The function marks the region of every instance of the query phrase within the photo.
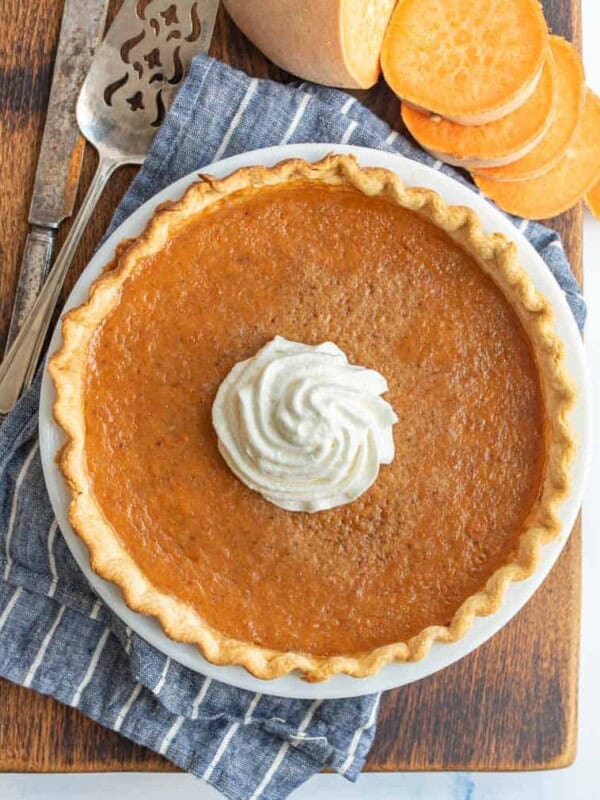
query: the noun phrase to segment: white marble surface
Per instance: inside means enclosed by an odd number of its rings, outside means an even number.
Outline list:
[[[362,776],[355,786],[334,775],[319,775],[293,794],[294,800],[329,800],[336,797],[345,800],[388,800],[392,798],[416,800],[566,800],[600,800],[600,745],[598,720],[600,716],[600,632],[597,621],[600,604],[600,481],[600,435],[597,434],[591,473],[584,505],[583,546],[583,609],[578,756],[574,765],[566,770],[536,773],[397,773]],[[221,795],[188,775],[118,773],[107,775],[0,775],[0,799],[5,800],[99,800],[112,794],[130,800],[162,800],[167,796],[173,800],[218,800]],[[584,237],[585,292],[589,309],[586,344],[593,381],[596,431],[600,431],[600,223],[586,214]],[[588,83],[600,93],[600,0],[583,0],[584,50]]]

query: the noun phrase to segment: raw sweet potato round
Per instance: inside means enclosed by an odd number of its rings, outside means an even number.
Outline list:
[[[548,46],[548,32],[541,7],[537,0],[401,0],[394,10],[384,39],[381,57],[383,72],[389,85],[399,97],[415,106],[462,124],[479,125],[501,118],[518,108],[534,90],[542,70]]]
[[[542,219],[555,216],[569,209],[585,196],[600,178],[600,99],[587,88],[585,96],[583,114],[574,136],[564,156],[547,172],[536,178],[519,181],[502,182],[474,176],[477,186],[501,208],[509,213],[532,219]]]
[[[242,32],[272,61],[280,67],[304,79],[328,85],[349,88],[368,88],[376,82],[380,73],[380,53],[383,37],[396,0],[224,0],[225,7]]]
[[[501,167],[489,168],[474,168],[474,172],[479,176],[502,181],[520,180],[538,177],[551,168],[564,154],[574,134],[581,116],[585,92],[585,79],[582,61],[575,47],[567,41],[557,36],[550,36],[550,45],[554,56],[556,77],[556,102],[555,113],[547,132],[538,144],[523,158]]]
[[[585,197],[586,204],[593,215],[600,220],[600,179],[588,192]]]
[[[448,163],[467,168],[504,165],[525,155],[539,142],[549,128],[555,110],[555,69],[553,56],[550,49],[540,78],[533,93],[519,108],[501,119],[483,125],[467,126],[420,111],[402,102],[402,118],[409,131],[421,146],[437,158]]]

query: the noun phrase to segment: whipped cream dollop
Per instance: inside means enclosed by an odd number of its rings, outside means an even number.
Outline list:
[[[394,456],[392,427],[398,420],[391,406],[380,395],[388,390],[386,379],[375,370],[349,364],[346,355],[332,342],[311,346],[276,336],[253,357],[235,365],[219,387],[212,409],[212,417],[220,452],[231,470],[243,483],[277,506],[286,510],[314,512],[350,503],[367,490],[377,478],[380,464],[390,464]]]

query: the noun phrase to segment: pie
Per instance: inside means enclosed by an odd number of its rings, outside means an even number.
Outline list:
[[[475,617],[497,611],[509,583],[535,571],[541,545],[559,534],[558,506],[567,494],[575,443],[568,417],[575,396],[549,306],[518,262],[516,246],[500,234],[485,234],[474,211],[451,206],[427,188],[406,188],[395,174],[380,168],[362,169],[351,156],[332,155],[315,164],[300,160],[242,169],[219,181],[205,174],[176,202],[160,206],[142,236],[121,244],[113,261],[92,287],[87,302],[64,316],[62,346],[49,363],[57,394],[54,414],[68,437],[59,462],[71,492],[70,521],[89,548],[93,570],[120,587],[130,608],[157,617],[172,639],[195,644],[215,664],[241,664],[256,677],[275,678],[298,668],[307,680],[323,680],[335,674],[372,675],[387,663],[423,659],[434,642],[454,642],[465,634]],[[351,362],[377,370],[388,382],[386,400],[395,412],[393,460],[362,495],[350,503],[314,513],[279,508],[236,478],[220,453],[210,411],[220,385],[236,364],[251,357],[277,335],[306,345],[335,342]]]

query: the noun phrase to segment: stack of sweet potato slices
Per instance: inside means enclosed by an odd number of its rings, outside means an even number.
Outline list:
[[[539,220],[561,213],[585,197],[594,214],[600,210],[600,101],[586,86],[580,56],[572,45],[560,37],[550,35],[538,0],[400,0],[394,11],[382,46],[381,61],[386,81],[402,100],[401,113],[406,127],[423,148],[442,161],[471,170],[477,186],[507,212]]]

